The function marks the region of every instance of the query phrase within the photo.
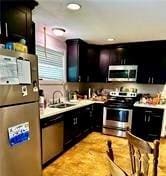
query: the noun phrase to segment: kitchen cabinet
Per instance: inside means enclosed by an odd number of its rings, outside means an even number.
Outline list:
[[[80,121],[80,111],[78,110],[74,110],[72,111],[71,111],[64,113],[64,146],[65,148],[70,146],[75,142],[76,138],[79,138],[81,134]]]
[[[166,41],[158,41],[140,42],[119,44],[105,45],[98,45],[88,44],[83,41],[79,39],[73,39],[71,40],[67,40],[67,80],[70,82],[107,82],[108,73],[108,69],[109,65],[138,65],[137,83],[150,84],[165,84],[166,80],[166,56],[165,52],[166,48]]]
[[[87,46],[85,42],[79,39],[71,39],[66,41],[67,47],[67,81],[70,82],[86,82],[87,80]]]
[[[91,105],[89,106],[87,106],[83,108],[81,108],[80,113],[80,121],[81,131],[82,135],[87,134],[90,132],[91,132],[92,128],[93,118],[93,106]]]
[[[88,106],[74,110],[64,113],[64,145],[65,149],[69,148],[70,147],[74,144],[80,140],[92,130],[92,126],[93,112],[93,107],[94,106],[90,105]]]
[[[87,70],[87,82],[99,82],[100,80],[99,64],[99,47],[96,45],[88,45],[87,48],[87,68],[86,66]]]
[[[99,64],[99,74],[100,72],[99,81],[102,82],[107,82],[108,76],[108,68],[110,64],[111,61],[110,61],[113,57],[112,58],[111,51],[109,49],[103,48],[105,49],[100,49]]]
[[[1,5],[1,15],[0,19],[1,23],[0,39],[2,43],[11,42],[17,42],[21,39],[23,38],[26,40],[26,44],[28,47],[29,54],[30,53],[34,54],[35,49],[31,47],[33,46],[35,41],[31,38],[33,38],[34,30],[32,22],[32,9],[38,4],[36,1],[30,0],[32,1],[22,2],[21,1],[15,2],[16,1],[12,2],[10,0],[10,3],[6,1],[1,2],[0,7]]]
[[[140,44],[140,46],[138,46],[139,53],[138,54],[139,58],[140,58],[138,62],[138,68],[137,83],[156,84],[165,84],[166,80],[165,76],[164,76],[166,72],[166,63],[165,58],[166,60],[165,47],[165,43],[163,42],[153,42],[149,43],[149,42],[144,44]]]
[[[133,111],[132,126],[132,133],[137,136],[143,139],[148,141],[152,141],[156,139],[160,139],[162,124],[163,114],[163,110],[161,109],[145,108],[139,107],[135,107]]]
[[[93,127],[92,127],[94,131],[101,132],[102,132],[103,120],[103,104],[94,104],[93,117]]]
[[[109,65],[132,65],[136,64],[136,60],[134,59],[135,57],[134,52],[133,52],[131,47],[126,47],[128,46],[123,47],[117,46],[112,47],[108,46],[105,46],[100,49],[99,63],[100,81],[101,82],[107,82],[108,76],[108,71]]]

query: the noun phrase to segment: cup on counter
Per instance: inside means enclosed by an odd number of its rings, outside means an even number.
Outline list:
[[[87,99],[87,95],[84,95],[84,99]]]
[[[13,42],[7,42],[5,45],[5,49],[13,50]]]
[[[0,48],[5,48],[5,44],[0,43]]]

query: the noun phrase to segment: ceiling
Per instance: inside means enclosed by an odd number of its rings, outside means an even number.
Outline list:
[[[52,33],[51,31],[52,27],[63,27],[66,31],[65,35],[62,40],[74,38],[80,38],[90,43],[97,44],[103,44],[118,43],[138,41],[157,40],[166,40],[166,0],[38,0],[39,4],[33,11],[33,20],[37,23],[47,26],[49,32]],[[72,11],[67,9],[66,6],[70,2],[77,2],[83,7],[78,11]],[[116,39],[112,42],[107,41],[107,38],[113,38]]]

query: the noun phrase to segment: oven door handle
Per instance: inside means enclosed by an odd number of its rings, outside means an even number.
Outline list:
[[[119,108],[114,108],[107,106],[104,105],[104,109],[105,107],[107,111],[107,109],[113,110],[126,111],[132,111],[132,109]]]

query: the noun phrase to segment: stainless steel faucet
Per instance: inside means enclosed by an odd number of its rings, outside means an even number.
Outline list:
[[[63,95],[63,93],[61,91],[57,90],[53,92],[53,104],[55,104],[55,102],[54,98],[56,93],[60,93],[62,97]],[[60,97],[58,100],[58,103],[60,103]]]

